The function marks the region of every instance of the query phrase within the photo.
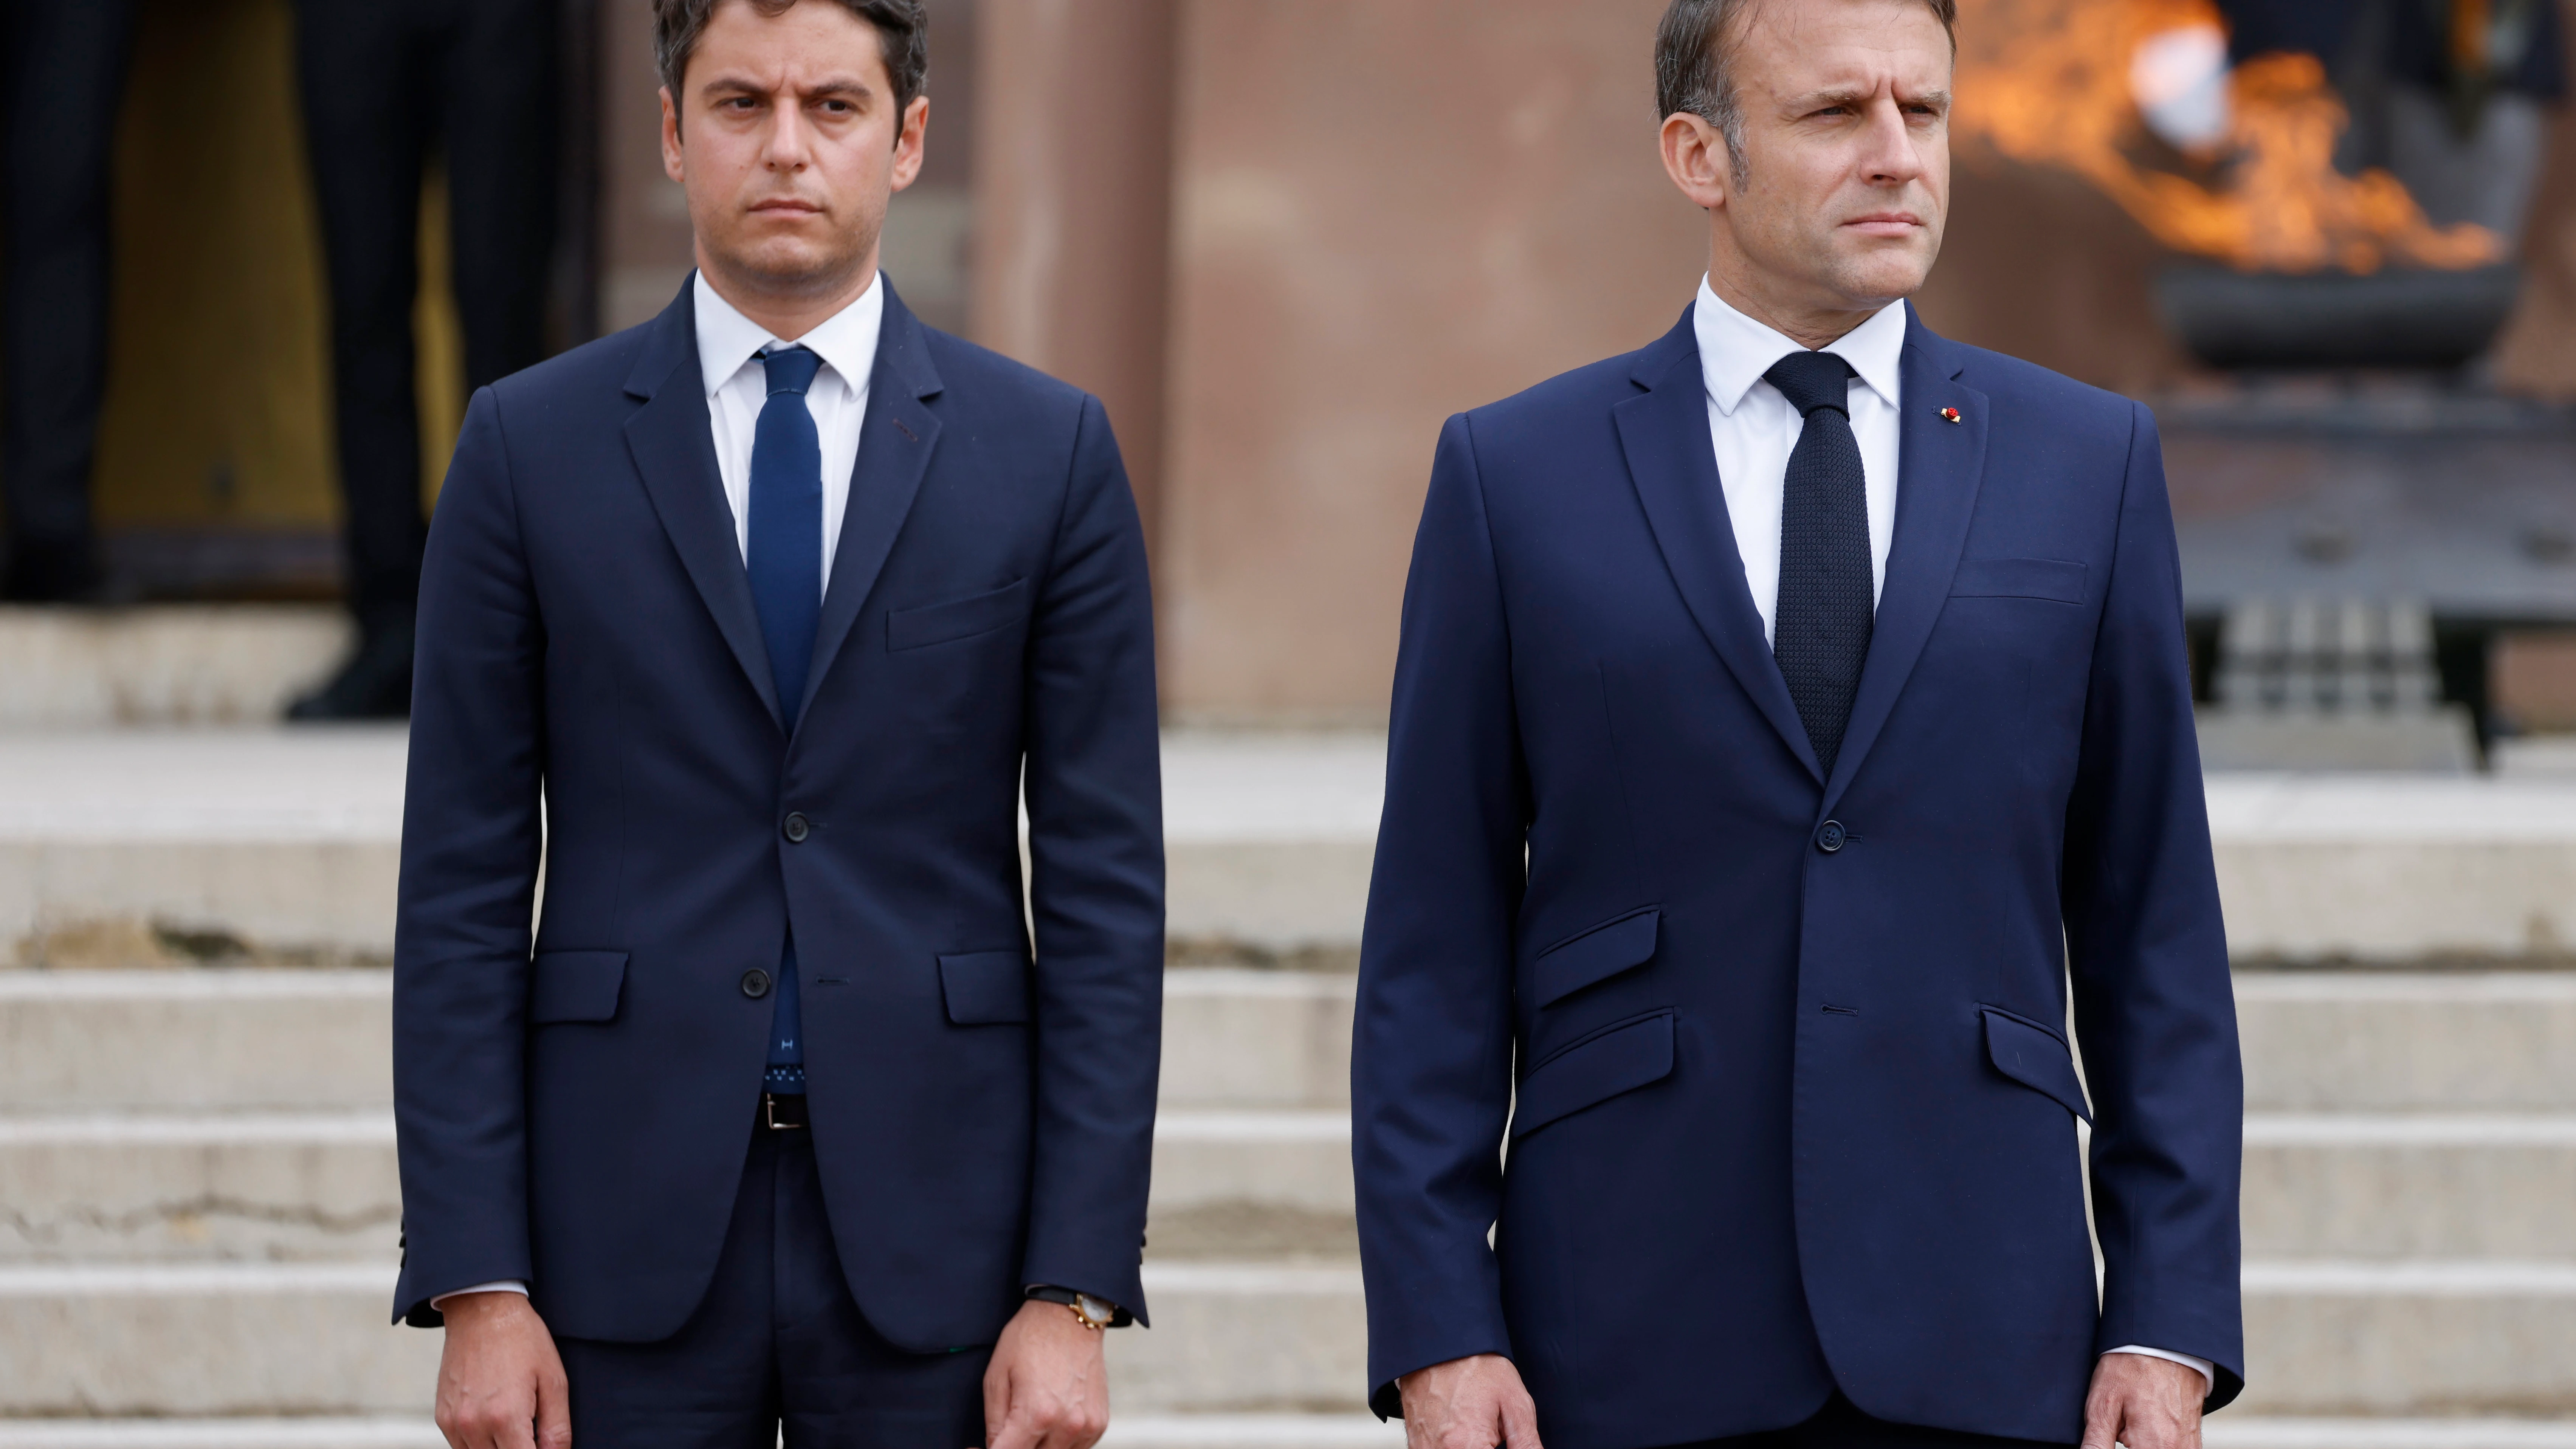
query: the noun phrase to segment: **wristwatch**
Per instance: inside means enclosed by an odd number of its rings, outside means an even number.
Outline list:
[[[1084,1326],[1097,1330],[1123,1326],[1132,1321],[1132,1317],[1116,1305],[1098,1297],[1050,1285],[1034,1285],[1025,1290],[1026,1299],[1058,1303],[1067,1306]]]

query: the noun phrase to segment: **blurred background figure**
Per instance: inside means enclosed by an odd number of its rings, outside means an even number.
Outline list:
[[[326,260],[338,477],[345,511],[346,593],[360,630],[355,652],[336,676],[292,705],[290,717],[309,720],[400,716],[408,711],[415,598],[425,538],[414,322],[422,181],[434,155],[443,157],[448,184],[452,281],[469,392],[545,356],[545,295],[556,218],[557,34],[554,0],[301,0],[297,10],[297,71]]]
[[[7,510],[7,557],[0,598],[37,603],[96,601],[105,589],[91,502],[91,477],[106,379],[109,312],[111,146],[134,42],[137,0],[18,0],[10,6],[6,157],[4,255],[5,423],[0,425],[0,486]]]

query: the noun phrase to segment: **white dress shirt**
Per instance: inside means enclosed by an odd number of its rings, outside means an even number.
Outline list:
[[[1770,639],[1776,622],[1784,477],[1790,455],[1803,431],[1806,420],[1763,375],[1785,355],[1806,350],[1801,344],[1732,308],[1703,279],[1694,316],[1719,478],[1751,595]],[[1903,303],[1892,303],[1822,350],[1840,356],[1858,375],[1848,383],[1848,415],[1864,469],[1874,602],[1883,584],[1893,529],[1898,484],[1900,365],[1906,322]]]
[[[757,355],[764,350],[802,344],[823,360],[804,399],[816,425],[822,463],[822,580],[827,588],[847,503],[883,316],[884,289],[875,277],[861,296],[798,339],[779,339],[729,305],[700,274],[692,284],[697,340],[719,474],[746,561],[751,459],[758,416],[767,399],[765,370]]]
[[[1785,466],[1804,428],[1804,418],[1762,374],[1803,345],[1730,307],[1704,278],[1693,312],[1717,470],[1747,582],[1769,640],[1776,625]],[[1902,301],[1890,304],[1821,350],[1841,356],[1857,375],[1848,382],[1848,414],[1863,466],[1874,602],[1882,592],[1895,519],[1900,451],[1901,357],[1907,323]],[[2208,1359],[2130,1344],[2107,1351],[2167,1359],[2196,1368],[2214,1387],[2214,1368]]]
[[[778,339],[730,305],[699,275],[693,281],[694,320],[720,480],[746,563],[751,458],[758,416],[767,399],[765,370],[756,354],[766,349],[802,344],[821,356],[822,362],[806,395],[806,404],[816,423],[822,463],[822,578],[826,591],[847,504],[882,320],[884,290],[873,277],[861,297],[798,339]],[[528,1292],[525,1283],[512,1280],[475,1285],[433,1299],[433,1310],[452,1297],[487,1291]]]

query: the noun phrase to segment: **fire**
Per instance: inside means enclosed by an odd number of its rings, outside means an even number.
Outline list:
[[[2375,168],[2351,178],[2336,170],[2330,158],[2349,117],[2314,57],[2276,54],[2248,61],[2229,75],[2224,119],[2199,156],[2210,179],[2144,166],[2133,157],[2143,132],[2130,69],[2143,44],[2222,22],[2207,0],[1962,0],[1955,130],[2017,160],[2072,170],[2108,195],[2169,248],[2224,260],[2242,270],[2373,272],[2386,263],[2439,268],[2465,268],[2503,259],[2502,239],[2476,224],[2434,227],[2395,176]]]

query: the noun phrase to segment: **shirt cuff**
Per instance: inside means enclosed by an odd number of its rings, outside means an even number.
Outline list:
[[[2214,1391],[2214,1364],[2208,1360],[2176,1352],[2137,1345],[2126,1345],[2107,1350],[2106,1353],[2120,1353],[2140,1355],[2161,1359],[2189,1366],[2201,1374],[2210,1390]]]
[[[500,1280],[457,1290],[431,1299],[430,1308],[435,1311],[443,1310],[444,1303],[453,1299],[471,1294],[489,1292],[508,1292],[528,1296],[528,1289],[526,1283],[516,1280]]]

